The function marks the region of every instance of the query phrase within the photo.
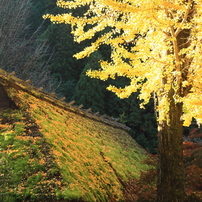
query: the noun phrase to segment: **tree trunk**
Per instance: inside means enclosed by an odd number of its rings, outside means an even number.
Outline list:
[[[183,161],[183,147],[182,124],[181,118],[182,114],[182,103],[174,103],[173,93],[168,99],[170,104],[168,115],[169,120],[163,121],[159,121],[158,126],[158,132],[159,130],[158,139],[158,171],[157,194],[157,202],[184,202],[185,192],[184,168]]]

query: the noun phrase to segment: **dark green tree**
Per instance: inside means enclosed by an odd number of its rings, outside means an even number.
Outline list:
[[[74,43],[73,38],[71,34],[71,30],[70,25],[64,24],[56,25],[52,24],[48,21],[44,21],[46,22],[46,29],[40,37],[42,39],[47,41],[49,45],[49,52],[52,56],[50,63],[50,67],[52,78],[58,82],[58,87],[56,90],[57,95],[62,97],[64,96],[66,97],[66,101],[70,101],[74,93],[76,85],[80,77],[80,75],[84,68],[86,59],[81,60],[79,61],[74,58],[73,55],[84,47],[85,42],[80,44]],[[63,13],[65,10],[56,6],[56,0],[45,0],[46,2],[45,9],[44,13],[50,13],[50,12],[54,14]],[[73,11],[78,13],[83,11],[79,9],[75,11]]]
[[[79,80],[79,76],[84,66],[83,60],[79,61],[78,61],[72,56],[78,51],[79,47],[78,44],[74,44],[69,25],[63,25],[65,24],[58,25],[50,24],[46,30],[42,35],[41,38],[48,41],[50,54],[52,54],[52,57],[50,61],[50,67],[52,75],[52,76],[60,82],[59,88],[57,89],[57,93],[61,96],[65,96],[68,102],[70,100],[73,95],[75,88],[76,84]]]
[[[96,79],[92,79],[87,76],[86,75],[86,71],[89,69],[99,69],[100,67],[98,61],[102,59],[102,54],[98,51],[93,54],[92,54],[84,68],[80,76],[80,78],[76,86],[76,88],[72,99],[75,100],[77,105],[83,104],[85,109],[86,108],[92,108],[92,111],[95,112],[99,111],[101,115],[105,113],[105,105],[104,101],[105,97],[104,91],[106,91],[105,87],[106,85],[104,82]]]
[[[38,29],[40,29],[40,33],[47,27],[44,25],[48,24],[42,19],[44,18],[40,17],[44,14],[45,10],[45,8],[47,0],[33,0],[35,1],[31,1],[30,12],[30,16],[27,20],[30,25],[30,33],[32,34]]]

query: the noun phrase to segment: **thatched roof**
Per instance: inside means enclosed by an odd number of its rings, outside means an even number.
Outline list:
[[[46,93],[39,89],[37,89],[12,75],[0,70],[0,147],[0,201],[70,201],[106,202],[111,201],[134,201],[131,189],[129,189],[128,184],[139,176],[140,172],[148,167],[141,161],[146,157],[146,152],[128,135],[127,131],[129,128],[106,117],[99,115],[90,113],[89,110],[85,110],[67,103],[58,99],[54,95]]]

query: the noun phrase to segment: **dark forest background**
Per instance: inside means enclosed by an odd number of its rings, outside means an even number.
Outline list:
[[[43,20],[42,15],[47,13],[56,14],[68,11],[56,6],[56,0],[1,0],[0,5],[1,10],[0,15],[0,62],[1,68],[9,72],[15,71],[18,77],[25,80],[30,79],[35,87],[43,87],[46,92],[56,92],[58,97],[66,97],[66,103],[75,100],[77,106],[83,103],[83,108],[92,108],[92,112],[99,112],[101,114],[106,114],[115,118],[119,118],[121,123],[125,124],[131,128],[130,134],[139,144],[152,153],[156,153],[157,141],[157,133],[153,101],[152,99],[145,109],[140,109],[139,105],[141,101],[137,99],[139,93],[133,93],[128,99],[120,99],[106,88],[110,83],[120,87],[128,84],[127,78],[118,78],[115,80],[102,81],[86,77],[85,72],[89,69],[99,69],[99,65],[98,61],[102,59],[110,60],[110,48],[106,46],[102,46],[98,51],[94,53],[88,58],[77,60],[72,56],[91,43],[91,41],[87,40],[79,44],[75,43],[71,34],[71,29],[69,25],[63,24],[53,24],[48,20]],[[82,14],[82,8],[74,11],[76,15]]]

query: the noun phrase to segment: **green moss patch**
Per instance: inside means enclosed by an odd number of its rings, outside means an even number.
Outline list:
[[[123,190],[123,184],[128,182],[129,180],[138,178],[141,171],[147,169],[147,165],[143,164],[142,161],[145,157],[146,153],[125,131],[85,117],[57,106],[31,95],[27,96],[23,91],[15,91],[13,88],[9,96],[14,96],[18,98],[18,103],[21,108],[26,109],[26,113],[33,118],[39,129],[42,136],[38,140],[43,148],[41,138],[50,146],[50,151],[65,183],[60,190],[58,187],[56,191],[52,188],[52,194],[68,201],[77,200],[105,202],[114,200],[119,201],[124,201]],[[31,171],[34,172],[32,168],[40,170],[26,179],[27,186],[32,187],[33,184],[39,184],[43,179],[43,175],[39,172],[46,172],[46,167],[38,165],[38,160],[26,160],[27,156],[24,161]],[[33,156],[38,156],[38,158],[43,158],[43,152],[38,155],[37,148],[41,146],[32,142],[26,148],[32,149]],[[24,129],[20,125],[16,125],[16,129],[19,131]],[[37,193],[30,189],[29,194],[37,195]]]
[[[34,123],[30,121],[25,113],[20,110],[12,110],[4,110],[0,112],[0,201],[4,202],[21,201],[43,201],[56,200],[56,190],[62,188],[62,183],[58,168],[49,153],[49,145],[46,143],[44,138],[38,134],[38,136],[30,136],[36,134],[37,134],[37,128],[32,126]]]

